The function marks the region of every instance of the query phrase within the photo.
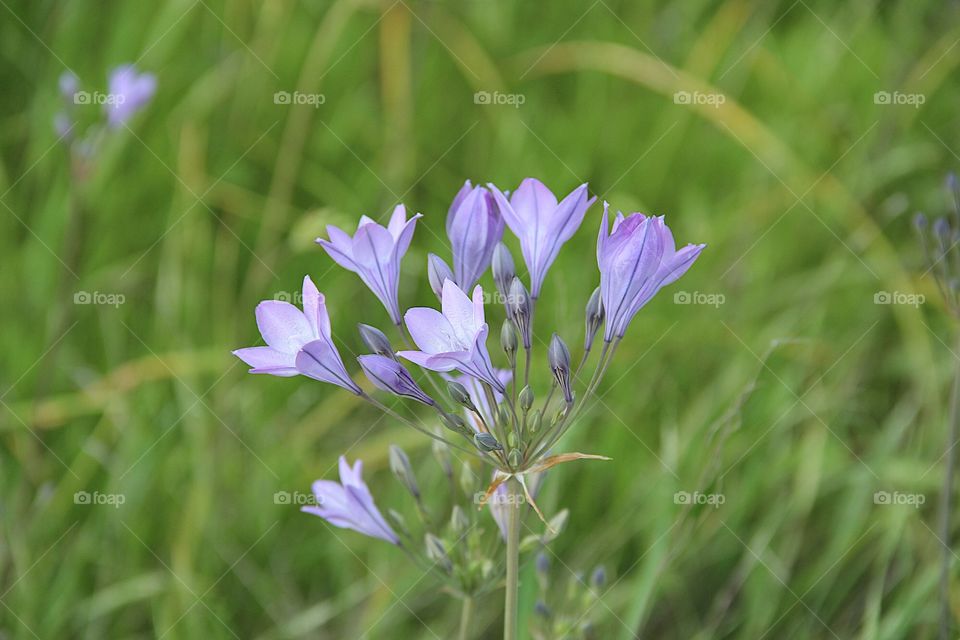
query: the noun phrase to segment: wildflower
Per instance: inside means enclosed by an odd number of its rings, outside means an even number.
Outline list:
[[[307,275],[303,282],[303,312],[288,302],[276,300],[263,301],[256,307],[256,317],[259,330],[267,346],[251,347],[232,351],[236,356],[252,367],[250,373],[267,374],[284,377],[294,376],[300,374],[322,381],[334,384],[360,395],[362,391],[351,379],[331,338],[330,322],[324,298]]]
[[[357,274],[383,304],[395,325],[400,325],[401,319],[398,297],[400,262],[408,248],[414,232],[415,222],[422,215],[416,214],[407,221],[405,208],[402,204],[396,206],[387,227],[382,226],[367,216],[362,216],[353,238],[337,227],[331,225],[327,227],[329,241],[320,238],[316,240],[337,264]]]
[[[597,197],[589,198],[586,183],[576,188],[559,203],[553,193],[539,180],[527,177],[509,198],[492,184],[488,185],[507,225],[520,240],[522,253],[530,275],[530,294],[534,300],[538,299],[543,281],[549,268],[557,256],[560,248],[579,228],[586,211]]]
[[[447,280],[443,283],[442,298],[442,313],[432,308],[413,308],[407,311],[404,317],[408,331],[420,350],[399,351],[398,355],[426,369],[441,372],[446,372],[456,369],[480,379],[501,393],[506,390],[493,369],[485,343],[489,328],[484,319],[483,292],[479,285],[474,289],[472,300],[451,281]]]
[[[301,511],[319,516],[335,526],[354,530],[365,535],[381,539],[394,544],[399,544],[399,538],[378,510],[366,484],[362,478],[362,460],[356,460],[352,469],[344,456],[340,456],[339,461],[340,483],[327,480],[316,480],[311,487],[318,505],[302,506]]]
[[[146,73],[140,74],[133,65],[127,64],[116,68],[109,74],[108,89],[111,99],[104,106],[108,124],[112,128],[117,128],[125,124],[151,100],[156,90],[156,77],[152,74]]]
[[[672,233],[661,217],[648,217],[637,212],[625,218],[622,213],[618,213],[608,236],[608,206],[605,202],[602,222],[598,239],[597,256],[601,277],[601,298],[606,317],[604,336],[606,342],[623,336],[631,319],[661,288],[673,282],[685,273],[697,258],[706,245],[688,245],[676,252]]]
[[[447,234],[451,242],[453,252],[455,281],[462,290],[467,290],[473,287],[490,265],[495,247],[502,237],[504,226],[504,222],[489,191],[481,186],[473,187],[468,179],[455,198],[449,210],[446,225]]]
[[[406,369],[394,359],[387,356],[371,354],[372,355],[361,355],[357,359],[367,378],[378,388],[396,395],[410,398],[429,406],[436,405],[435,401],[420,388]]]

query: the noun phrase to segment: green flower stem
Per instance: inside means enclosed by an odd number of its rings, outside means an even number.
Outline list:
[[[504,640],[517,640],[518,622],[519,550],[520,516],[522,504],[520,499],[522,495],[517,487],[517,481],[512,478],[507,481],[509,507],[508,518],[506,548],[506,586],[504,616]]]

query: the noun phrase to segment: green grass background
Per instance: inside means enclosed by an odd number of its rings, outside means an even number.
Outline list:
[[[609,455],[615,462],[566,464],[549,475],[541,505],[571,510],[570,528],[552,545],[557,579],[603,562],[612,578],[590,616],[606,638],[921,638],[935,634],[940,555],[935,505],[943,475],[947,391],[955,364],[953,330],[922,263],[908,220],[916,208],[938,216],[949,209],[943,175],[958,164],[960,9],[955,2],[567,1],[488,0],[428,1],[161,0],[156,2],[3,2],[0,8],[0,319],[0,638],[447,638],[456,627],[457,607],[394,549],[274,503],[275,491],[305,491],[316,477],[331,477],[340,452],[365,459],[369,483],[382,505],[409,505],[386,469],[386,445],[400,442],[420,468],[431,466],[428,441],[337,390],[308,380],[250,377],[228,351],[259,342],[253,315],[256,301],[295,290],[308,272],[328,296],[335,334],[345,354],[360,351],[354,323],[388,324],[379,302],[311,242],[327,223],[350,226],[362,212],[379,217],[400,200],[424,216],[403,266],[402,304],[433,304],[424,269],[427,251],[448,255],[443,228],[448,203],[465,177],[511,189],[529,174],[564,193],[583,181],[614,208],[666,214],[679,240],[709,243],[697,265],[637,316],[603,387],[602,402],[572,432],[564,448]],[[52,129],[59,73],[73,68],[86,90],[104,90],[107,69],[129,60],[158,75],[159,91],[148,109],[106,143],[85,186],[71,193],[67,155]],[[538,336],[558,330],[578,352],[583,305],[598,279],[594,253],[601,206],[595,205],[550,272],[538,315]],[[478,603],[477,637],[498,637],[501,592]],[[719,509],[674,504],[676,490],[724,493]],[[72,304],[76,291],[123,293],[119,308]],[[723,92],[721,107],[675,104],[675,91]],[[874,505],[874,492],[922,493],[922,507]],[[276,90],[325,95],[318,107],[274,105]],[[874,104],[876,91],[923,94],[921,108]],[[75,505],[76,491],[124,494],[121,507]],[[674,304],[676,291],[723,294],[720,307]],[[474,104],[476,91],[522,94],[521,107]],[[925,295],[921,306],[873,304],[878,291]],[[533,607],[532,566],[524,567],[523,616]]]

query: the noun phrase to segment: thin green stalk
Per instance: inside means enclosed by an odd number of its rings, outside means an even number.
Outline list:
[[[952,553],[950,536],[951,528],[951,516],[953,481],[956,458],[955,450],[957,442],[960,437],[960,363],[957,364],[951,396],[949,436],[944,484],[941,494],[941,505],[940,539],[943,546],[940,585],[940,636],[941,640],[947,640],[950,636],[951,619],[950,594],[949,582]]]
[[[462,601],[461,616],[458,636],[458,640],[468,640],[470,637],[470,625],[472,621],[473,609],[474,603],[472,597],[465,597]]]
[[[521,495],[515,486],[517,481],[512,478],[507,482],[509,504],[506,549],[506,582],[504,616],[504,640],[516,640],[518,629],[519,546]]]

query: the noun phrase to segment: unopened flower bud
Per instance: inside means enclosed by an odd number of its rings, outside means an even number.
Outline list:
[[[916,230],[922,232],[926,229],[928,225],[928,221],[926,216],[921,212],[916,212],[913,218],[913,225]]]
[[[432,452],[436,460],[440,466],[445,476],[451,479],[453,474],[452,463],[452,456],[449,447],[443,442],[436,439],[432,439]]]
[[[529,386],[525,386],[521,391],[519,395],[519,401],[521,409],[525,413],[529,411],[534,401],[534,392]]]
[[[599,589],[605,586],[606,582],[606,569],[601,565],[595,568],[591,576],[591,583],[595,588]]]
[[[545,576],[549,572],[550,566],[550,561],[548,556],[543,552],[541,552],[537,555],[535,563],[536,569],[538,573]]]
[[[360,323],[357,327],[362,340],[366,346],[372,353],[396,359],[395,353],[389,340],[385,334],[375,327]]]
[[[554,333],[552,337],[548,350],[548,359],[550,367],[554,374],[556,380],[563,392],[565,400],[568,405],[573,402],[573,395],[570,378],[570,354],[568,349],[558,334]]]
[[[393,509],[389,509],[387,515],[391,525],[399,531],[405,537],[409,537],[410,535],[409,529],[407,528],[405,520],[401,514]]]
[[[507,298],[513,278],[516,276],[514,262],[511,254],[508,248],[502,243],[498,243],[494,250],[492,261],[492,271],[494,280],[498,291],[505,301]]]
[[[472,431],[466,424],[466,422],[459,415],[443,413],[442,416],[442,421],[445,427],[457,433],[464,435],[471,435]]]
[[[466,531],[469,528],[470,524],[469,520],[464,511],[459,505],[455,505],[452,510],[451,517],[451,529],[455,534],[459,535]]]
[[[603,323],[604,319],[604,312],[600,288],[598,286],[591,295],[586,306],[585,317],[585,351],[590,351],[595,336],[598,330]]]
[[[73,104],[75,100],[75,95],[79,90],[79,79],[73,72],[68,70],[62,73],[59,78],[58,85],[61,96],[66,103]]]
[[[389,450],[389,463],[391,471],[412,495],[418,500],[420,499],[420,491],[408,457],[404,451],[397,445],[390,445]]]
[[[428,533],[425,536],[425,545],[427,557],[436,564],[440,566],[446,573],[451,573],[453,569],[453,564],[447,552],[444,544],[442,540],[432,534]]]
[[[509,425],[511,421],[511,417],[507,407],[502,404],[497,406],[497,415],[499,423],[505,425]]]
[[[532,329],[531,324],[532,304],[528,292],[518,277],[514,277],[511,283],[507,297],[507,314],[516,326],[525,349],[529,349],[532,343],[531,338]]]
[[[488,433],[481,433],[474,434],[474,442],[477,447],[483,451],[487,452],[503,450],[503,446],[498,442],[494,436]]]
[[[549,520],[547,528],[543,536],[543,540],[545,543],[549,543],[558,537],[566,527],[569,517],[569,512],[567,509],[563,509]]]
[[[466,388],[460,383],[452,381],[448,381],[447,388],[449,394],[454,402],[461,405],[470,410],[476,412],[477,410]]]
[[[948,220],[944,216],[936,219],[933,225],[933,232],[940,238],[948,238],[950,234],[950,226]]]
[[[515,329],[511,320],[507,319],[503,323],[500,335],[500,340],[502,349],[508,357],[511,367],[516,363],[516,354],[518,347],[518,341]]]
[[[443,281],[448,280],[455,281],[452,270],[438,255],[432,253],[428,255],[428,278],[431,288],[439,300],[442,300]]]
[[[535,409],[530,415],[527,424],[528,429],[531,434],[535,434],[538,430],[540,426],[542,418],[540,409]]]
[[[508,462],[511,467],[515,468],[519,467],[522,461],[522,454],[518,449],[514,448],[509,451],[508,458]]]

